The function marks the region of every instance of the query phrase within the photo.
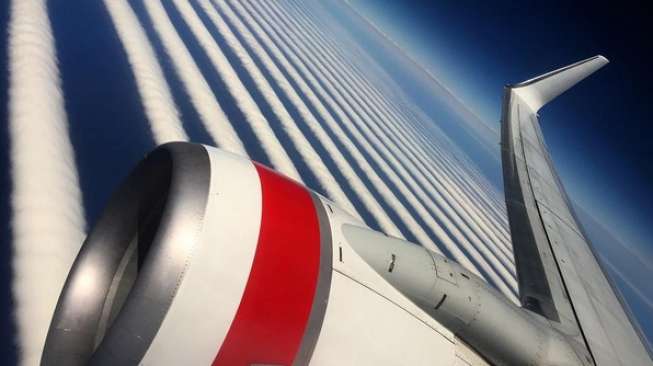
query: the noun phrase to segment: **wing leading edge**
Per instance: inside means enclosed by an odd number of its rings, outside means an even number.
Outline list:
[[[627,311],[593,253],[592,248],[576,219],[566,194],[554,168],[539,126],[537,111],[544,105],[609,62],[602,56],[596,56],[515,85],[507,86],[504,95],[502,118],[502,160],[506,201],[520,287],[520,299],[524,307],[547,318],[551,325],[586,346],[597,365],[653,365],[649,352],[637,327],[631,322]]]

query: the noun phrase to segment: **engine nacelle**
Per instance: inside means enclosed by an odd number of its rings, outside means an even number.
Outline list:
[[[115,364],[210,364],[231,365],[372,364],[451,365],[461,361],[471,365],[485,365],[485,361],[453,333],[459,334],[496,361],[497,352],[511,352],[491,331],[498,324],[492,317],[502,314],[508,322],[513,315],[528,332],[530,347],[502,360],[532,360],[532,349],[552,347],[550,334],[481,281],[455,264],[417,246],[375,232],[331,202],[290,179],[246,159],[210,147],[186,143],[169,143],[154,150],[136,167],[111,198],[100,219],[91,230],[72,267],[55,310],[41,362],[48,365]],[[470,277],[457,283],[449,274]]]
[[[297,183],[264,167],[234,155],[200,145],[173,142],[159,148],[139,164],[113,196],[98,222],[88,236],[70,272],[51,324],[42,360],[46,364],[133,364],[141,361],[174,363],[181,356],[186,364],[210,363],[239,364],[255,360],[267,363],[290,363],[314,345],[319,331],[306,335],[327,304],[322,268],[329,268],[332,253],[325,245],[329,228],[319,198]]]

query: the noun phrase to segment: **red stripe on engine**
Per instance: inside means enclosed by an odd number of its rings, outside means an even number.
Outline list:
[[[299,349],[309,317],[317,285],[320,256],[320,235],[318,218],[309,192],[302,186],[260,165],[256,165],[262,188],[262,215],[260,232],[256,251],[248,281],[237,312],[224,341],[212,365],[235,365],[268,364],[291,365]]]

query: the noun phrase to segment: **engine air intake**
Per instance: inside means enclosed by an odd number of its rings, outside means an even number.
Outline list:
[[[47,337],[41,364],[81,365],[89,362],[119,364],[138,362],[147,350],[169,308],[197,240],[205,210],[210,181],[210,164],[207,152],[200,144],[170,143],[161,146],[148,155],[132,172],[111,198],[106,208],[84,242],[69,274],[55,311]]]

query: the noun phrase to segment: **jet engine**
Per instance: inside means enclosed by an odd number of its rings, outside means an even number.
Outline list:
[[[413,244],[375,232],[322,196],[265,167],[238,156],[202,145],[178,142],[163,145],[149,154],[131,173],[112,196],[100,218],[89,233],[69,273],[53,316],[41,361],[45,365],[118,364],[214,364],[218,365],[369,364],[453,365],[458,362],[473,365],[520,363],[539,364],[583,364],[566,341],[541,320],[534,319],[471,273],[443,257]]]

